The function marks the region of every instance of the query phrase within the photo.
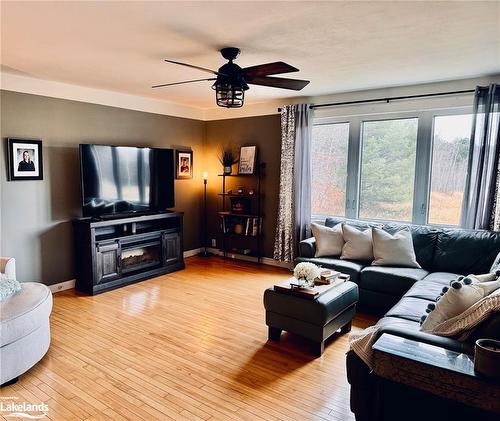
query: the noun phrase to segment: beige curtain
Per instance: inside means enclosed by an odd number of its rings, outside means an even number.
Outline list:
[[[289,263],[294,261],[297,254],[298,242],[308,237],[310,233],[311,203],[311,158],[310,154],[311,144],[311,112],[309,104],[283,106],[281,110],[281,153],[279,203],[274,250],[274,259],[280,261]]]

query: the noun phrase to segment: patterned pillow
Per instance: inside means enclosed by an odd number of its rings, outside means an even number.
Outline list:
[[[17,280],[13,279],[2,273],[0,273],[0,301],[2,301],[21,290],[21,284]]]

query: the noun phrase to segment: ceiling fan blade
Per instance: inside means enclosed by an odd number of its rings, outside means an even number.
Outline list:
[[[245,77],[254,77],[270,75],[286,73],[296,72],[300,70],[286,63],[279,61],[281,62],[275,62],[258,65],[249,67],[242,69]]]
[[[264,86],[280,88],[294,90],[300,90],[310,83],[310,81],[304,80],[293,79],[273,77],[256,77],[245,81],[249,84],[252,84]]]
[[[171,86],[177,85],[190,83],[204,81],[213,81],[217,79],[215,78],[206,78],[204,79],[200,79],[185,81],[170,83],[155,85],[151,87],[153,88],[157,88]]]
[[[227,76],[216,71],[202,67],[189,64],[175,61],[166,59],[163,60],[166,62],[167,62],[171,63],[188,67],[211,73],[215,75],[218,75]]]

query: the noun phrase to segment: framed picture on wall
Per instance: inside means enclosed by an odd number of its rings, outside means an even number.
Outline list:
[[[28,180],[43,180],[43,168],[42,145],[42,141],[40,140],[13,138],[8,138],[7,142],[9,177],[9,181]]]
[[[191,151],[176,150],[176,179],[189,179],[193,178],[193,152]]]
[[[257,146],[242,146],[240,149],[240,154],[238,170],[238,174],[254,174],[255,172],[257,153]]]

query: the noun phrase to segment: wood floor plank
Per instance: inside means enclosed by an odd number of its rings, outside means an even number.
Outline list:
[[[310,352],[310,342],[293,335],[283,334],[281,342],[268,342],[262,298],[266,288],[291,276],[288,270],[250,263],[227,260],[215,257],[207,259],[194,257],[186,260],[186,270],[163,276],[92,297],[71,290],[55,294],[51,323],[52,344],[48,353],[41,362],[20,378],[17,384],[2,388],[0,397],[12,397],[29,402],[47,402],[49,406],[49,419],[97,421],[110,420],[221,420],[264,421],[323,420],[349,421],[355,419],[349,409],[349,391],[345,370],[345,353],[348,348],[347,335],[336,334],[328,343],[322,357],[316,359]],[[360,314],[354,320],[353,329],[360,329],[377,322],[372,316]]]

